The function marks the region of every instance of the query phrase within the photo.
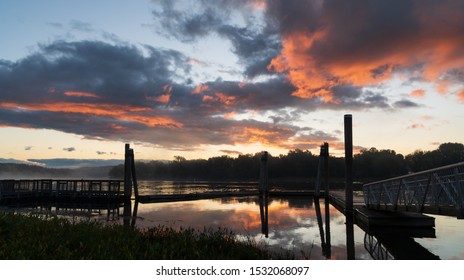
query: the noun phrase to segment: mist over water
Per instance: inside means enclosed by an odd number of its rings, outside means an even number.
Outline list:
[[[40,166],[20,164],[0,163],[0,180],[14,179],[18,180],[22,179],[26,180],[31,179],[51,179],[49,178],[58,179],[109,179],[109,172],[114,166],[87,167],[73,168],[45,168]]]

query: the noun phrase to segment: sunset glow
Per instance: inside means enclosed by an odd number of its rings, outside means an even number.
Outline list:
[[[459,0],[431,1],[410,0],[387,3],[383,1],[358,1],[342,6],[337,0],[303,1],[268,0],[218,1],[143,1],[116,2],[104,0],[97,4],[87,1],[77,4],[27,1],[21,4],[9,1],[0,3],[0,34],[3,40],[0,56],[0,132],[4,140],[0,150],[0,159],[26,161],[31,158],[83,158],[111,159],[127,143],[131,143],[141,159],[157,159],[170,160],[177,155],[190,159],[268,151],[277,156],[293,149],[307,149],[316,154],[322,142],[329,142],[332,155],[343,156],[343,114],[353,114],[355,149],[391,149],[404,155],[419,150],[434,150],[442,142],[464,142],[463,106],[464,102],[464,5]],[[44,135],[51,131],[61,136],[52,141]],[[35,143],[34,139],[45,139],[45,143]]]

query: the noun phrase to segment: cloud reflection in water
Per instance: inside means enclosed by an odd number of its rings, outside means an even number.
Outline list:
[[[321,244],[321,236],[313,200],[309,198],[278,199],[270,198],[268,207],[269,215],[269,235],[268,239],[261,231],[262,227],[260,212],[259,201],[257,197],[246,197],[244,198],[235,198],[179,202],[165,203],[139,204],[136,226],[140,228],[161,225],[169,226],[177,229],[182,228],[193,228],[201,230],[205,228],[227,228],[238,234],[242,238],[251,238],[272,250],[280,251],[285,250],[291,250],[297,258],[325,259]],[[329,205],[331,244],[331,259],[346,259],[346,250],[345,217],[333,207]],[[363,231],[355,227],[355,250],[357,258],[369,258],[369,254],[364,250],[363,239]],[[326,210],[322,200],[320,206],[323,217]]]

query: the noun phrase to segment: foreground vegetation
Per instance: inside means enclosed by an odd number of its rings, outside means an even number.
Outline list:
[[[253,241],[238,241],[232,232],[222,229],[215,230],[207,229],[200,231],[185,229],[178,231],[161,226],[142,231],[120,225],[105,226],[97,222],[83,222],[75,223],[64,219],[56,218],[44,219],[33,215],[26,216],[0,212],[0,259],[28,259],[32,260],[41,259],[53,260],[86,259],[103,259],[107,260],[116,259],[128,260],[137,259],[263,259],[272,258],[271,254]]]

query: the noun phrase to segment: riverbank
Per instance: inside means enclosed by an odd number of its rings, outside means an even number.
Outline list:
[[[251,240],[241,241],[231,231],[224,229],[205,229],[201,231],[190,229],[182,229],[178,231],[164,226],[153,227],[142,231],[120,225],[114,225],[106,226],[97,222],[73,222],[60,218],[43,218],[31,215],[27,216],[0,212],[0,259],[57,260],[76,260],[80,259],[95,260],[123,260],[152,259],[156,260],[167,259],[269,259],[278,257],[267,251],[258,244]]]

